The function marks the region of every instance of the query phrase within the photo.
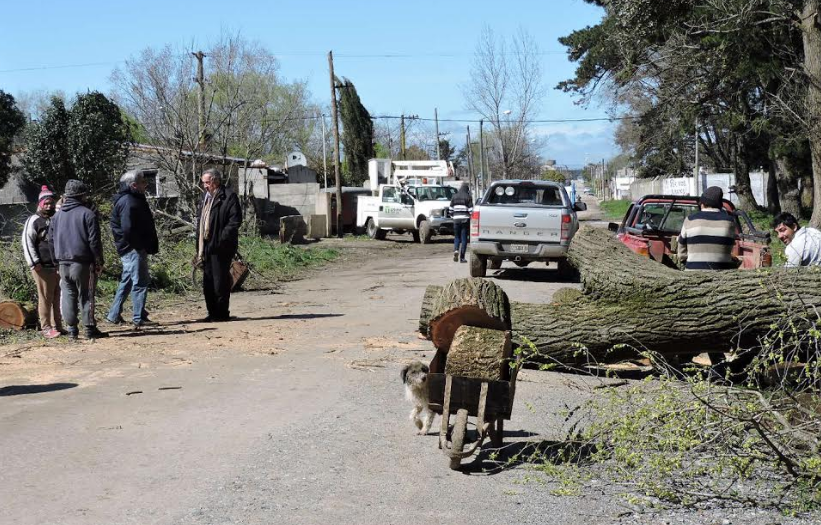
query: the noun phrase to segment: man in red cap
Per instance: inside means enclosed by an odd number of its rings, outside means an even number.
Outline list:
[[[49,226],[51,219],[55,212],[55,196],[44,184],[38,197],[38,205],[37,212],[26,220],[23,231],[22,242],[25,259],[30,268],[36,285],[38,296],[38,313],[43,336],[50,339],[60,336],[62,332],[62,321],[60,309],[60,300],[61,296],[59,283],[60,279],[56,262],[52,254],[52,243],[49,234]]]

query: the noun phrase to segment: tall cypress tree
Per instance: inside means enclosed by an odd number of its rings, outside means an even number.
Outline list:
[[[0,187],[5,185],[12,170],[11,163],[11,158],[15,136],[21,131],[25,124],[25,116],[18,108],[12,95],[6,93],[0,89]]]
[[[362,103],[353,84],[346,78],[341,82],[336,81],[340,92],[339,110],[343,128],[341,139],[344,150],[346,171],[344,175],[346,185],[359,186],[368,178],[368,170],[367,163],[369,159],[374,157],[374,131],[373,122],[369,113]]]

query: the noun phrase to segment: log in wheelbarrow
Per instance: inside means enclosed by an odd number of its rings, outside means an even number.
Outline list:
[[[502,446],[504,421],[510,419],[514,399],[516,379],[521,362],[518,355],[514,366],[510,367],[508,380],[493,381],[434,372],[428,374],[429,408],[434,412],[442,415],[439,437],[439,447],[448,459],[450,468],[457,471],[460,467],[462,459],[470,457],[481,447],[488,436],[494,449]],[[471,443],[467,443],[467,426],[469,417],[474,417],[478,437]],[[431,363],[431,370],[441,370],[441,356],[439,363]],[[454,425],[450,425],[450,415],[455,415]]]

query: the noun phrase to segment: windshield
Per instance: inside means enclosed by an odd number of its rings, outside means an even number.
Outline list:
[[[450,201],[456,192],[456,189],[448,186],[421,186],[417,187],[412,187],[408,189],[408,192],[415,196],[419,201]]]
[[[699,211],[698,205],[692,204],[650,203],[645,203],[636,215],[636,219],[632,227],[640,229],[645,229],[661,231],[666,233],[679,234],[684,221],[688,216]]]
[[[519,185],[512,185],[499,185],[491,188],[486,197],[487,204],[508,205],[528,205],[563,206],[563,201],[560,188],[553,186]]]

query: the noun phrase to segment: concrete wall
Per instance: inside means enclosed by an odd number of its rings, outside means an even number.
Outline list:
[[[735,176],[731,173],[721,173],[709,174],[701,173],[697,191],[696,186],[696,179],[692,177],[662,178],[648,179],[637,179],[630,186],[629,199],[634,200],[650,194],[687,195],[697,195],[706,188],[712,186],[721,187],[724,192],[724,198],[738,205],[738,199],[735,193],[730,193],[730,188],[735,185]],[[767,206],[767,192],[768,172],[751,172],[750,176],[752,189],[756,202],[761,206]]]
[[[253,187],[258,216],[263,218],[262,234],[270,235],[278,234],[279,230],[280,218],[293,215],[301,215],[306,218],[317,213],[317,200],[319,192],[319,183],[306,183],[302,184],[267,184],[267,198],[257,196],[257,186]]]

